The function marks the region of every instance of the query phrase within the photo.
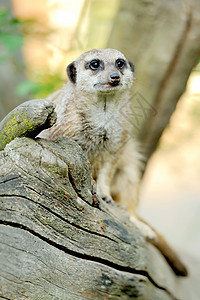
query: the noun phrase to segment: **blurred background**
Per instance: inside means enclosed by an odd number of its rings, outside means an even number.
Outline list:
[[[200,100],[200,3],[191,6],[189,1],[175,1],[121,0],[33,0],[0,0],[0,121],[11,110],[25,100],[37,98],[43,98],[63,85],[67,81],[66,66],[75,59],[83,52],[92,48],[100,48],[111,47],[121,50],[134,64],[136,68],[136,77],[133,95],[133,108],[136,113],[134,124],[136,135],[141,142],[147,165],[143,179],[139,214],[167,238],[174,247],[200,259]]]

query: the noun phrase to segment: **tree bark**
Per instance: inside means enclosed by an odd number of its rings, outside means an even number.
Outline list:
[[[168,123],[171,115],[175,109],[177,102],[185,89],[186,83],[192,69],[197,63],[200,56],[200,2],[197,0],[190,0],[186,1],[178,0],[174,1],[144,0],[122,0],[113,27],[108,44],[109,47],[118,49],[125,53],[128,58],[135,64],[136,72],[135,70],[136,77],[135,86],[133,92],[133,109],[131,113],[131,119],[135,129],[135,134],[139,139],[142,145],[147,161],[154,150],[164,129]]]
[[[157,249],[147,243],[141,233],[123,209],[117,206],[104,203],[101,199],[98,207],[93,207],[93,199],[91,191],[90,170],[90,165],[81,148],[73,141],[68,138],[59,138],[55,143],[42,139],[32,139],[25,136],[23,121],[16,131],[18,137],[11,141],[0,153],[0,194],[1,208],[0,212],[1,242],[0,274],[1,286],[1,299],[122,299],[189,299],[196,300],[193,293],[195,289],[190,279],[177,278]],[[37,134],[39,128],[43,129],[46,122],[46,118],[36,118],[37,115],[48,115],[49,125],[55,121],[52,111],[52,103],[46,100],[28,101],[17,109],[21,116],[23,109],[26,115],[29,106],[29,123],[34,123],[33,137]],[[16,117],[16,111],[9,115],[11,120]],[[34,121],[38,119],[38,128]],[[30,133],[29,126],[27,132],[28,137]]]

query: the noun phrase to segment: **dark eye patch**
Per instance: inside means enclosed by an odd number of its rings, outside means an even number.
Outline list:
[[[123,70],[126,66],[126,61],[124,59],[118,58],[120,59],[117,59],[115,64],[116,66],[119,70]]]
[[[86,64],[85,66],[87,70],[89,67],[92,71],[96,71],[100,69],[103,69],[103,62],[101,60],[97,59],[93,59],[93,60],[87,63]]]

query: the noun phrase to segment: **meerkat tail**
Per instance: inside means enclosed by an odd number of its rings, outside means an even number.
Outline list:
[[[145,221],[142,218],[138,217],[139,222],[141,222],[146,226],[148,227],[148,231],[147,229],[145,230],[146,234],[145,235],[146,241],[150,243],[156,247],[161,253],[164,257],[165,258],[169,265],[177,276],[187,276],[188,272],[185,266],[175,251],[167,242],[162,235],[157,232],[154,228]]]

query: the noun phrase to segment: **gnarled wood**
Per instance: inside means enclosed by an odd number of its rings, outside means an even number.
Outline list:
[[[147,243],[135,224],[130,221],[128,215],[120,208],[115,205],[106,204],[100,199],[99,207],[94,207],[91,193],[90,172],[90,165],[81,148],[74,142],[67,138],[61,138],[56,142],[52,142],[41,139],[34,140],[27,137],[18,137],[5,146],[4,150],[0,152],[0,194],[1,208],[0,212],[1,228],[1,266],[0,270],[1,282],[1,299],[132,299],[189,299],[185,285],[190,279],[177,278],[159,252]],[[33,112],[41,112],[39,102],[43,106],[43,100],[39,100]]]
[[[55,108],[53,103],[47,100],[41,99],[35,99],[37,100],[32,100],[25,102],[18,106],[9,113],[0,123],[0,150],[3,150],[6,144],[7,144],[11,141],[16,137],[25,136],[35,137],[41,130],[51,127],[56,121],[56,114],[53,109]]]

